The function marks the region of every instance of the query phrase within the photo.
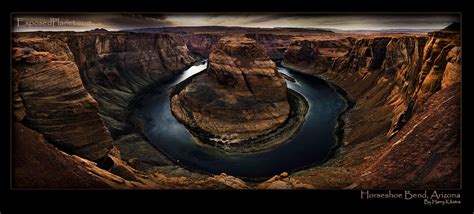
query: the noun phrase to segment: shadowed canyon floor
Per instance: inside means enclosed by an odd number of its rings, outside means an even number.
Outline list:
[[[13,104],[13,181],[15,188],[99,188],[206,189],[285,189],[458,188],[460,184],[460,169],[461,41],[459,35],[459,26],[455,24],[443,30],[426,34],[339,34],[326,31],[244,30],[228,32],[224,29],[196,28],[185,33],[169,32],[140,33],[124,32],[52,32],[14,33],[12,42]],[[209,59],[207,70],[191,79],[173,94],[169,108],[179,120],[191,127],[197,127],[225,140],[245,139],[267,134],[293,117],[289,89],[298,84],[298,80],[285,82],[284,76],[277,72],[276,60],[293,72],[314,75],[330,83],[353,104],[340,118],[339,146],[325,162],[295,171],[278,172],[265,181],[246,181],[224,173],[202,173],[183,166],[154,144],[146,134],[146,121],[136,113],[147,93],[169,83],[203,58]],[[230,38],[228,34],[240,34]],[[168,88],[161,93],[169,94]]]

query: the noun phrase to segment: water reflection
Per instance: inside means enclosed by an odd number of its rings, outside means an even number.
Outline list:
[[[306,120],[298,134],[289,142],[270,151],[246,154],[238,153],[227,153],[217,149],[201,147],[194,143],[191,135],[185,127],[175,119],[170,110],[170,97],[165,92],[171,87],[206,69],[207,61],[204,64],[193,66],[169,83],[164,84],[152,90],[142,102],[141,114],[145,119],[145,133],[153,144],[164,153],[189,168],[216,174],[224,172],[231,175],[243,177],[266,177],[319,162],[323,160],[335,143],[334,133],[338,115],[345,109],[346,103],[342,97],[324,81],[318,78],[293,72],[278,66],[278,71],[295,79],[297,83],[287,81],[288,87],[302,94],[310,104]]]

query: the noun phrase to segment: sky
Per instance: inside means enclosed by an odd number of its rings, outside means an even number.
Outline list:
[[[460,16],[457,14],[352,14],[348,15],[342,14],[302,14],[304,13],[290,14],[285,13],[279,14],[275,13],[231,14],[220,13],[216,14],[178,14],[174,13],[166,14],[162,14],[144,13],[140,14],[120,13],[107,13],[103,14],[91,13],[81,14],[12,14],[12,28],[14,32],[35,31],[85,31],[97,28],[104,28],[110,31],[129,29],[156,27],[189,26],[232,26],[268,28],[279,27],[314,28],[327,28],[343,30],[370,30],[393,29],[441,29],[447,26],[453,22],[460,22]]]

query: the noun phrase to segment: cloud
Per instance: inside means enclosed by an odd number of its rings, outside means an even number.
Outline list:
[[[13,15],[12,24],[14,31],[33,31],[37,30],[50,31],[61,31],[65,30],[78,31],[84,31],[96,28],[104,28],[110,30],[119,30],[131,28],[157,27],[166,26],[170,26],[173,24],[168,21],[164,15],[152,14],[98,14],[94,13],[86,14],[62,14],[57,13],[53,14],[17,14]]]
[[[166,20],[166,17],[162,15],[142,14],[123,14],[117,15],[107,17],[103,17],[102,22],[106,24],[115,26],[118,28],[122,29],[135,28],[156,27],[171,26],[172,24],[170,21]]]
[[[222,14],[224,13],[196,14],[187,14],[165,13],[161,14],[149,13],[107,13],[103,14],[95,13],[71,14],[15,14],[12,25],[15,31],[54,30],[67,30],[82,31],[97,28],[105,28],[109,30],[118,30],[136,28],[158,27],[171,26],[231,26],[254,27],[300,27],[323,28],[331,28],[345,30],[368,30],[401,28],[412,29],[430,28],[431,29],[440,29],[455,21],[460,21],[459,15],[453,14],[320,14],[300,13],[294,14],[260,13]],[[81,23],[81,25],[64,25],[58,26],[44,25],[27,26],[26,20],[33,22],[41,23],[40,20],[46,21],[55,18],[64,21],[75,21],[75,23]],[[24,20],[21,27],[18,26],[17,18]]]
[[[342,14],[298,14],[294,15],[288,14],[264,14],[250,15],[246,14],[242,15],[225,15],[214,15],[210,16],[200,15],[182,15],[168,16],[167,19],[171,21],[175,26],[204,26],[208,25],[229,26],[258,27],[301,27],[324,28],[333,28],[345,30],[358,30],[369,29],[367,30],[382,29],[407,28],[407,29],[428,28],[436,29],[444,27],[455,21],[459,21],[459,15],[453,15],[385,15],[381,14],[371,15],[364,15],[352,14],[346,15]]]

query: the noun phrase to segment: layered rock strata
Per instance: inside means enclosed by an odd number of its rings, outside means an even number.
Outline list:
[[[99,109],[97,103],[84,87],[80,77],[79,69],[74,62],[74,58],[66,44],[59,40],[46,38],[20,38],[13,41],[13,81],[15,102],[14,113],[16,120],[43,134],[47,140],[64,150],[91,160],[98,160],[105,156],[112,147],[112,138],[98,115]]]
[[[261,33],[250,33],[245,35],[247,37],[255,40],[261,45],[265,48],[270,58],[275,61],[283,59],[284,53],[289,46],[293,39],[294,35],[288,34],[283,34]]]
[[[166,34],[105,33],[73,33],[65,36],[65,40],[75,57],[75,62],[79,67],[85,87],[98,102],[101,118],[115,140],[114,145],[120,149],[122,156],[126,160],[135,158],[146,164],[146,168],[172,164],[169,160],[148,142],[142,131],[143,126],[140,118],[132,117],[136,96],[151,87],[175,76],[193,64],[195,60],[185,45],[179,44],[170,36]]]
[[[113,136],[118,137],[129,132],[132,128],[128,120],[130,105],[137,93],[161,81],[166,81],[194,63],[194,59],[185,45],[180,46],[168,34],[145,34],[123,33],[75,33],[67,36],[67,43],[75,57],[75,61],[81,72],[84,84],[88,90],[97,101],[100,107],[100,113],[103,121]]]
[[[209,67],[203,74],[195,78],[193,82],[172,98],[172,111],[179,120],[193,129],[197,129],[207,133],[213,137],[225,141],[229,144],[241,142],[245,139],[249,139],[270,133],[286,121],[290,113],[285,79],[276,71],[276,66],[267,56],[265,50],[254,41],[245,37],[223,37],[209,55]]]
[[[349,51],[354,44],[355,40],[351,38],[344,38],[346,39],[330,40],[301,40],[292,42],[289,46],[285,51],[283,59],[284,65],[290,67],[296,68],[304,72],[306,71],[310,73],[313,71],[324,72],[328,71],[331,67],[335,59],[342,57]]]
[[[186,45],[190,51],[196,54],[198,54],[205,57],[208,57],[211,51],[213,46],[218,43],[218,42],[223,36],[222,34],[210,33],[196,33],[192,34],[188,34],[182,35],[180,34],[172,36],[179,42]]]
[[[452,91],[452,87],[460,82],[460,51],[459,32],[444,30],[424,36],[401,36],[365,38],[357,40],[345,56],[333,58],[330,66],[323,69],[310,66],[306,67],[289,63],[284,64],[304,72],[315,74],[338,85],[346,91],[351,99],[357,101],[354,107],[343,116],[345,124],[343,145],[334,158],[324,165],[300,172],[294,176],[309,182],[316,187],[341,187],[348,186],[353,188],[362,187],[366,188],[383,187],[382,183],[389,184],[389,180],[369,182],[369,178],[351,186],[365,168],[365,174],[371,174],[370,168],[380,172],[409,176],[411,168],[403,164],[410,160],[397,162],[392,160],[408,157],[400,154],[409,150],[420,159],[411,159],[412,165],[418,167],[415,171],[421,172],[412,180],[405,178],[398,183],[390,183],[391,188],[403,188],[412,184],[420,188],[439,186],[459,187],[459,179],[455,180],[459,174],[459,158],[456,159],[460,145],[458,140],[459,126],[455,125],[436,127],[426,124],[429,118],[443,118],[437,110],[429,110],[426,105],[434,106],[444,102],[443,96],[432,96],[438,92],[445,95],[445,90],[451,90],[451,96],[453,108],[442,105],[438,109],[445,109],[447,114],[458,115],[450,119],[446,118],[442,123],[459,124],[459,110],[455,101],[459,99],[459,95]],[[452,140],[438,142],[438,135],[451,136]],[[425,137],[415,140],[411,134],[403,137],[408,132],[419,136],[421,131]],[[437,173],[444,166],[445,175],[453,176],[452,180]],[[386,154],[379,157],[385,161],[368,161],[381,154]],[[444,144],[426,150],[422,149],[438,143]],[[394,145],[402,151],[389,149]],[[365,163],[373,163],[372,167],[366,167]],[[407,130],[417,130],[416,134]],[[446,160],[452,161],[449,165]],[[291,58],[300,56],[287,56]],[[427,100],[432,100],[430,105]],[[451,151],[452,157],[448,157]],[[388,159],[394,162],[388,163]]]
[[[164,81],[192,63],[193,59],[186,49],[176,48],[173,41],[166,36],[152,35],[142,37],[133,35],[100,33],[92,34],[52,34],[36,33],[16,35],[13,44],[13,119],[13,188],[92,188],[137,189],[214,188],[224,189],[231,188],[243,189],[250,188],[242,180],[226,175],[207,176],[193,173],[178,167],[156,167],[147,173],[150,164],[154,166],[169,160],[159,160],[164,156],[150,146],[139,134],[119,135],[115,144],[124,151],[112,146],[112,138],[102,120],[107,113],[126,113],[126,111],[116,112],[109,112],[114,107],[104,106],[105,99],[111,101],[110,105],[127,106],[134,92],[145,88],[155,82]],[[117,96],[117,87],[132,92],[129,96]],[[117,70],[113,72],[106,69],[115,66]],[[84,84],[92,93],[93,97],[86,91]],[[100,89],[107,90],[112,93],[101,93]],[[112,129],[117,126],[109,124],[108,128]],[[97,105],[96,98],[103,105]],[[134,142],[139,142],[139,145],[133,146]],[[84,63],[78,67],[75,63]],[[89,160],[100,162],[101,168],[97,163]]]
[[[195,61],[186,47],[177,45],[173,38],[165,34],[104,33],[27,33],[19,35],[14,42],[14,78],[14,115],[20,122],[24,117],[28,125],[43,134],[50,141],[65,150],[92,160],[97,160],[105,156],[112,146],[112,138],[121,139],[125,136],[136,136],[134,126],[129,120],[129,110],[137,93],[161,81],[165,81],[176,75]],[[140,137],[133,137],[141,146],[145,140]],[[167,162],[162,156],[162,162]],[[123,146],[126,150],[131,147]],[[129,150],[125,152],[137,153]],[[152,149],[147,145],[148,150]]]

